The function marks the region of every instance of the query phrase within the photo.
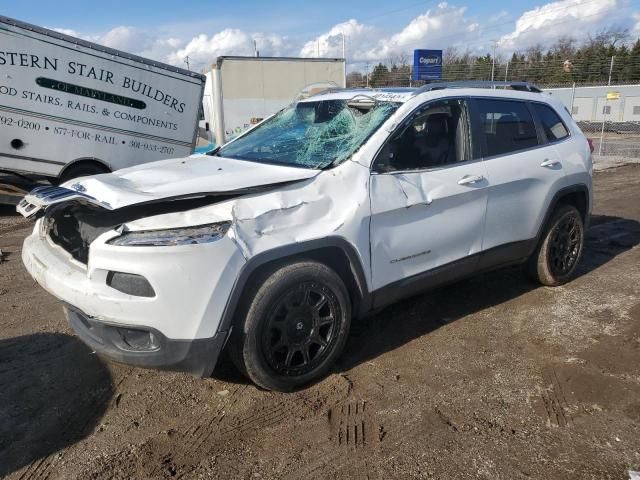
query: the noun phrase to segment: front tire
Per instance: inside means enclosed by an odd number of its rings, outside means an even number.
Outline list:
[[[580,213],[573,205],[562,205],[554,212],[546,227],[538,247],[530,259],[528,268],[530,276],[535,280],[546,286],[559,286],[570,280],[574,273],[581,256],[584,244],[584,223]]]
[[[246,315],[242,324],[237,325],[229,346],[231,357],[238,368],[252,381],[259,386],[269,390],[290,391],[323,377],[343,350],[348,334],[351,316],[351,308],[349,296],[343,281],[333,270],[320,263],[305,260],[268,271],[250,285],[249,292],[254,291],[254,296],[246,300],[244,306],[240,311]]]

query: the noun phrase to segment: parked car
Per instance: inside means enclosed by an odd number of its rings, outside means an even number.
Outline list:
[[[585,231],[592,205],[592,161],[588,141],[560,102],[527,85],[513,85],[511,89],[475,88],[438,84],[411,90],[334,90],[296,102],[210,154],[156,162],[32,191],[17,207],[23,215],[37,219],[33,233],[24,241],[23,262],[40,285],[63,302],[66,315],[80,338],[98,353],[110,359],[136,365],[184,370],[203,376],[210,375],[225,344],[236,364],[254,383],[267,389],[288,391],[324,376],[344,348],[351,320],[403,298],[482,271],[523,263],[534,279],[547,286],[561,285],[571,278],[582,253]]]

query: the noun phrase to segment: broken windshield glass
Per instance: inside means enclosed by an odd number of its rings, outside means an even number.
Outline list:
[[[350,157],[382,124],[398,108],[399,104],[390,102],[380,102],[365,96],[359,96],[350,100],[338,99],[301,102],[286,108],[251,131],[221,148],[216,154],[221,156],[253,161],[311,168],[323,168],[340,163]]]

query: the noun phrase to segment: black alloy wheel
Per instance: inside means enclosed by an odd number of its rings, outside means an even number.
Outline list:
[[[275,302],[266,319],[262,336],[263,350],[267,362],[272,369],[279,374],[287,376],[299,376],[314,370],[322,361],[337,339],[337,323],[341,317],[340,304],[336,296],[328,287],[316,282],[304,282],[286,292]]]
[[[343,280],[329,265],[307,259],[276,265],[257,274],[250,282],[237,315],[236,324],[229,341],[229,353],[236,367],[257,385],[268,390],[291,391],[322,378],[330,369],[341,353],[347,340],[351,319],[351,298]]]
[[[571,272],[578,259],[581,250],[582,234],[582,224],[576,211],[564,216],[554,229],[552,233],[551,242],[549,252],[549,265],[553,274],[559,277],[564,276]]]

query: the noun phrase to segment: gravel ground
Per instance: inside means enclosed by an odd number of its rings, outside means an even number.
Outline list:
[[[356,324],[345,351],[334,372],[318,384],[293,394],[266,393],[245,382],[224,358],[211,379],[199,380],[183,374],[144,370],[103,362],[74,337],[56,300],[35,285],[22,266],[19,247],[30,225],[11,213],[11,208],[0,210],[0,247],[5,255],[0,267],[0,476],[16,479],[241,478],[354,478],[627,479],[629,470],[640,470],[640,248],[640,166],[633,165],[600,171],[595,178],[596,206],[578,278],[561,288],[542,288],[528,281],[517,268],[488,273],[400,303]]]

